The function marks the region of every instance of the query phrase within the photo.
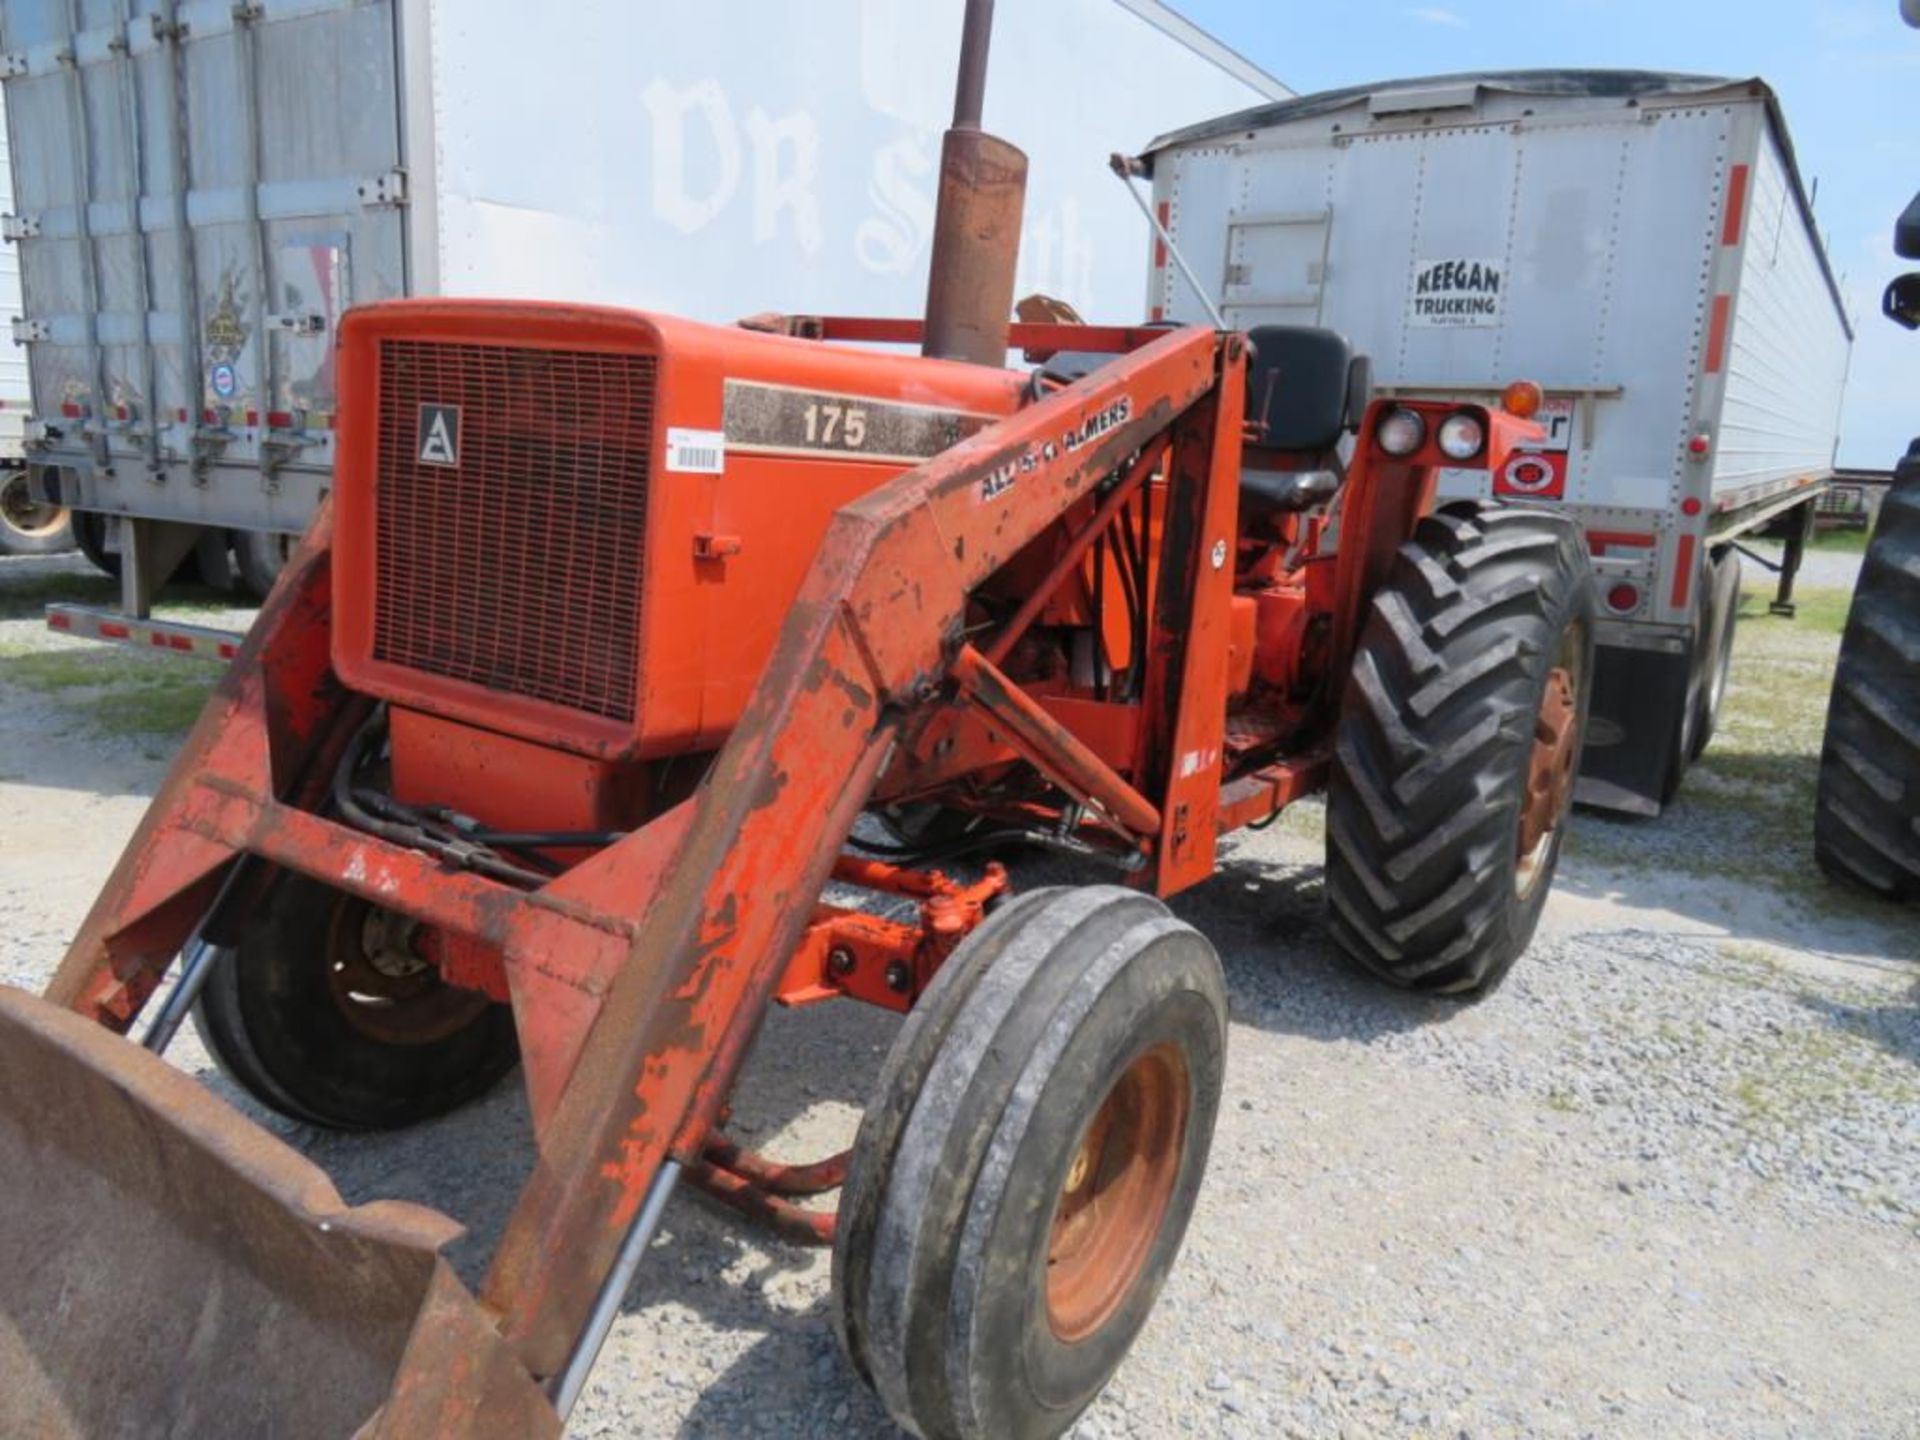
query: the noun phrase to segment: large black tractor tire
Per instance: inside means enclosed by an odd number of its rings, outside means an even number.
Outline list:
[[[62,552],[74,548],[71,512],[62,507],[36,501],[30,492],[27,470],[17,469],[0,469],[0,555],[38,555]]]
[[[281,873],[249,931],[216,961],[194,1013],[196,1029],[223,1072],[262,1103],[294,1120],[347,1131],[399,1128],[444,1114],[484,1093],[518,1063],[517,1041],[509,1008],[446,984],[411,947],[412,922],[304,877]]]
[[[842,1202],[832,1264],[836,1319],[847,1354],[900,1424],[928,1440],[1047,1440],[1064,1432],[1114,1373],[1151,1310],[1180,1246],[1205,1166],[1222,1088],[1227,1019],[1225,985],[1213,947],[1153,898],[1116,886],[1031,891],[995,911],[948,960],[901,1030],[881,1072],[860,1129]]]
[[[1499,982],[1531,941],[1552,882],[1568,815],[1591,692],[1596,601],[1590,563],[1575,525],[1560,516],[1461,503],[1422,519],[1372,604],[1342,702],[1328,792],[1326,873],[1332,935],[1349,957],[1397,986],[1455,994],[1485,991]]]
[[[1828,875],[1894,901],[1920,901],[1920,442],[1915,442],[1883,502],[1874,535],[1867,550],[1841,642],[1820,763],[1814,832],[1816,858]]]

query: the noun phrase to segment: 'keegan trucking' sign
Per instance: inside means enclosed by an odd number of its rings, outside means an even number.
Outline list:
[[[1410,301],[1409,323],[1416,326],[1443,327],[1489,327],[1499,324],[1501,316],[1502,270],[1498,260],[1457,258],[1421,261],[1415,270]]]

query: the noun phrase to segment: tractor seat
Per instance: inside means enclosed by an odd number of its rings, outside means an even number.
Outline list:
[[[1240,478],[1241,505],[1249,510],[1270,513],[1299,513],[1330,501],[1340,486],[1340,477],[1331,470],[1282,471],[1243,469]]]

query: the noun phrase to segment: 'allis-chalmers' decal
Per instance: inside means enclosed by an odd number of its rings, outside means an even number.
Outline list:
[[[911,462],[931,458],[994,423],[997,416],[730,379],[724,385],[723,427],[729,452],[821,455],[860,460]]]
[[[1062,453],[1070,454],[1128,421],[1132,416],[1131,397],[1122,396],[1083,420],[1063,434],[1058,442],[1048,441],[1028,448],[1023,454],[998,466],[982,479],[980,499],[983,503],[995,500],[1012,488],[1020,478],[1055,460]]]

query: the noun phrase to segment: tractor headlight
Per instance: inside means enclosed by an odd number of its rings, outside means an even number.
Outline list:
[[[1384,453],[1397,458],[1408,456],[1420,448],[1425,439],[1426,425],[1422,416],[1412,409],[1397,408],[1387,412],[1378,423],[1375,432],[1375,442]]]
[[[1456,412],[1445,419],[1439,427],[1437,441],[1439,448],[1448,458],[1461,461],[1468,460],[1479,454],[1485,443],[1485,428],[1477,416],[1467,412]]]

